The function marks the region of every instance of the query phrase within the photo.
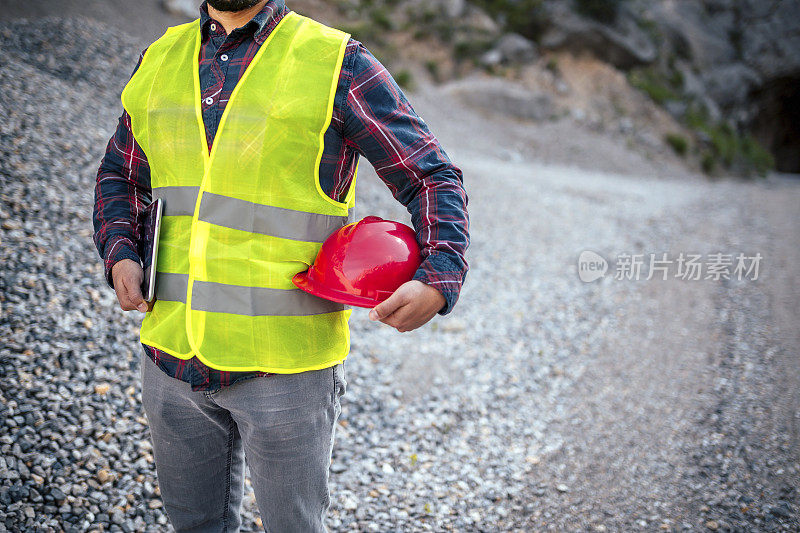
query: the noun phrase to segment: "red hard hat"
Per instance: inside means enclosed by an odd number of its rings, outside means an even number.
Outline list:
[[[325,240],[312,266],[306,271],[296,274],[293,278],[293,283],[304,291],[322,298],[358,307],[373,307],[386,299],[402,284],[412,279],[421,262],[420,249],[413,229],[402,223],[387,220],[374,216],[369,216],[335,232]]]

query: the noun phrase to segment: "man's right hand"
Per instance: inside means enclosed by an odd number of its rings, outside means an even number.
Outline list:
[[[141,290],[141,286],[144,275],[143,270],[138,262],[128,259],[123,259],[113,265],[112,270],[112,278],[117,297],[122,310],[127,311],[137,309],[142,312],[148,311],[148,304],[143,298]]]

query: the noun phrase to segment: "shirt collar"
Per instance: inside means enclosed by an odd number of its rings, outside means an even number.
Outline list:
[[[285,0],[268,0],[261,10],[243,27],[239,30],[248,33],[252,33],[256,41],[261,45],[271,30],[283,16],[285,9]],[[207,7],[207,1],[203,1],[200,7],[200,23],[204,38],[208,35],[209,27],[213,19],[209,15]]]

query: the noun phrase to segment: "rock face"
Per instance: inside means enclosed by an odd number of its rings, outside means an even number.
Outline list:
[[[556,4],[550,17],[552,26],[543,35],[541,44],[543,48],[555,50],[567,50],[577,53],[588,52],[620,68],[626,69],[651,63],[657,58],[656,47],[650,38],[637,24],[631,13],[627,11],[621,12],[613,24],[606,24],[580,16],[572,11],[567,4]]]
[[[679,71],[684,81],[683,94],[706,107],[712,120],[726,120],[752,132],[775,156],[777,170],[800,173],[800,123],[798,119],[800,98],[800,0],[765,2],[761,0],[659,0],[651,2],[618,1],[618,13],[614,22],[603,22],[580,15],[574,3],[563,0],[548,2],[550,26],[541,39],[542,48],[591,54],[622,69],[653,64]]]
[[[751,90],[749,97],[750,108],[755,110],[748,123],[751,129],[771,150],[776,160],[776,169],[791,172],[800,172],[800,1],[790,0],[775,3],[744,1],[748,30],[742,33],[742,61],[761,76],[761,83]]]
[[[697,2],[664,0],[652,3],[645,16],[656,23],[663,34],[675,42],[686,43],[681,54],[700,80],[700,86],[686,87],[691,95],[701,92],[710,100],[712,115],[719,115],[751,130],[775,156],[777,169],[800,173],[800,121],[796,119],[800,86],[800,0],[786,0],[779,2],[766,2],[755,0],[708,0]]]
[[[536,46],[533,42],[518,34],[514,33],[510,33],[502,36],[494,47],[481,57],[481,62],[487,66],[491,66],[503,63],[526,63],[535,60],[538,55]]]
[[[731,63],[719,67],[709,69],[701,78],[707,94],[721,108],[729,110],[746,101],[751,92],[762,84],[762,78],[755,70],[742,63]]]
[[[785,0],[781,2],[768,2],[748,0],[743,3],[742,12],[738,24],[742,29],[741,45],[743,62],[750,66],[762,75],[766,81],[788,76],[797,76],[800,71],[800,0]]]

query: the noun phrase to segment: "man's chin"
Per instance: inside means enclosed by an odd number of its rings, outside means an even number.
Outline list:
[[[207,0],[208,5],[216,10],[224,12],[236,12],[251,8],[260,2],[262,0]]]

